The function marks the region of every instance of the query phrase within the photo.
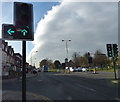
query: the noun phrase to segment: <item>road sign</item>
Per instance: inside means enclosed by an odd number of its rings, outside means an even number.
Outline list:
[[[15,25],[9,24],[2,24],[2,38],[5,40],[10,40],[14,39],[17,33],[16,34],[16,30],[14,26]]]

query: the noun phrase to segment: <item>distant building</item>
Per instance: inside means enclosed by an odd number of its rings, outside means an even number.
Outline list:
[[[9,47],[8,49],[8,43],[1,39],[0,40],[0,44],[1,48],[0,46],[1,49],[0,54],[2,55],[1,60],[1,66],[0,64],[1,68],[2,75],[8,75],[10,65],[9,60],[10,62],[10,57],[8,53],[9,53],[9,50],[7,50],[11,48]]]
[[[0,40],[0,76],[2,76],[2,40]]]
[[[22,70],[22,55],[19,53],[14,53],[14,60],[15,58],[14,62],[14,66],[15,66],[13,70],[18,72]]]
[[[3,76],[10,75],[10,72],[15,72],[20,68],[21,68],[22,58],[22,56],[18,53],[14,53],[14,49],[10,46],[8,46],[8,43],[1,39],[0,40],[0,73],[1,71],[0,76],[3,75]],[[11,73],[12,74],[14,73]]]

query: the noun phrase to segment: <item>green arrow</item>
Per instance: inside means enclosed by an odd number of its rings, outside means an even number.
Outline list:
[[[23,33],[23,36],[26,36],[27,30],[23,29],[21,32]]]
[[[10,29],[6,32],[8,32],[8,34],[12,35],[12,33],[16,32]]]

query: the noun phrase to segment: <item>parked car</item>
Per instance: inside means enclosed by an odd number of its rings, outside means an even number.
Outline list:
[[[47,65],[45,65],[44,68],[44,72],[48,72],[48,68],[49,69]]]
[[[39,73],[40,71],[41,73],[41,69],[37,69]]]
[[[78,72],[78,69],[77,68],[73,68],[73,72]]]
[[[88,70],[88,68],[82,68],[82,72],[87,72]]]
[[[74,71],[73,67],[69,67],[70,71],[73,72]]]
[[[82,72],[82,68],[80,67],[78,67],[78,72]]]
[[[37,69],[33,69],[32,72],[34,74],[35,74],[39,71]]]

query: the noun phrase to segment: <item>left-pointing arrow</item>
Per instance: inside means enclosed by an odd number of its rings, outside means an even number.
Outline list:
[[[16,32],[10,29],[8,29],[8,32],[7,30],[8,34],[12,35],[12,33]]]

